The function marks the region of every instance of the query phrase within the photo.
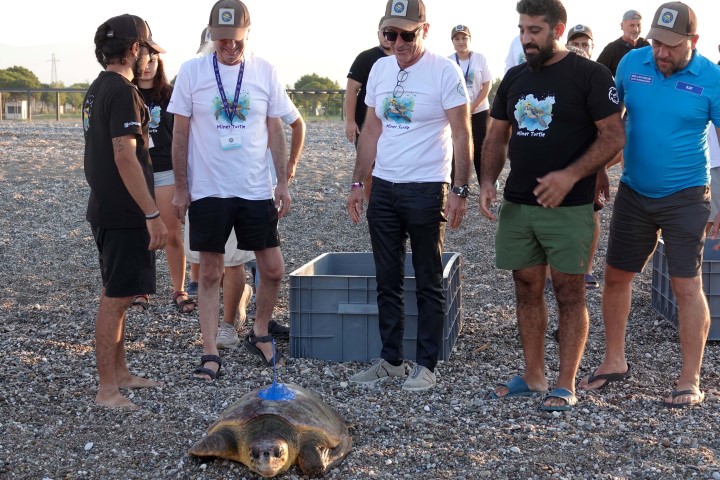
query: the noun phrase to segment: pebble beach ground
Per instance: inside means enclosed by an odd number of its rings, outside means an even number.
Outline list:
[[[126,342],[131,371],[163,381],[164,387],[126,392],[141,409],[131,412],[111,410],[93,405],[97,382],[93,338],[100,283],[95,246],[84,216],[88,190],[83,172],[83,130],[78,123],[0,123],[0,479],[188,479],[255,478],[243,465],[223,460],[201,461],[188,457],[187,450],[226,407],[249,390],[270,383],[273,373],[242,349],[224,353],[226,375],[210,385],[189,378],[202,353],[197,314],[181,315],[173,307],[164,253],[158,255],[158,289],[148,312],[128,315]],[[651,267],[637,278],[628,333],[628,359],[635,373],[621,385],[615,384],[600,392],[580,393],[578,406],[566,414],[541,414],[539,398],[493,401],[486,395],[498,381],[506,381],[523,368],[514,312],[514,292],[509,272],[494,269],[494,225],[479,215],[475,187],[466,221],[459,231],[447,231],[445,251],[462,253],[462,291],[463,327],[450,360],[439,364],[437,388],[419,395],[401,391],[401,381],[390,381],[374,389],[347,385],[347,377],[365,365],[291,357],[278,378],[313,390],[348,421],[355,445],[346,460],[326,476],[335,479],[577,479],[720,479],[720,344],[711,341],[706,348],[702,377],[706,403],[688,410],[667,410],[660,402],[670,391],[681,362],[676,329],[651,308]],[[340,122],[309,122],[305,151],[292,190],[292,214],[281,221],[282,246],[288,274],[324,252],[362,252],[370,250],[367,224],[351,225],[344,205],[354,161],[354,149],[343,138]],[[601,361],[603,333],[600,309],[601,289],[586,292],[592,327],[579,376],[588,374]],[[601,282],[611,205],[602,211],[603,231],[594,269]],[[548,334],[546,341],[547,372],[551,385],[557,373],[557,345]],[[275,319],[289,323],[288,284],[284,280]],[[551,330],[557,320],[553,297],[547,296]],[[281,478],[301,478],[295,468]]]

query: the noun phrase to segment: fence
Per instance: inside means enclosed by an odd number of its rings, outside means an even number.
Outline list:
[[[19,97],[27,101],[28,109],[27,121],[32,121],[33,115],[38,116],[45,109],[52,111],[52,107],[47,100],[49,94],[54,94],[54,109],[56,122],[60,120],[67,107],[73,107],[74,116],[79,116],[82,106],[76,102],[72,104],[61,104],[61,97],[70,94],[85,94],[86,90],[74,88],[52,89],[0,89],[0,121],[7,120],[6,113],[6,101],[13,97]],[[319,118],[338,117],[343,121],[345,117],[344,107],[345,99],[345,90],[304,90],[288,89],[287,92],[305,119]]]

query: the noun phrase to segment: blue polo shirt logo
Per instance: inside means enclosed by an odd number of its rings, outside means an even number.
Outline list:
[[[653,79],[651,76],[634,73],[630,75],[630,81],[649,85],[653,83]]]
[[[679,90],[685,91],[697,95],[702,95],[704,88],[699,86],[680,81],[676,84],[675,88]]]

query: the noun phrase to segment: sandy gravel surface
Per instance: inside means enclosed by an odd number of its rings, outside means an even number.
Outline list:
[[[93,405],[97,381],[93,340],[100,281],[94,244],[84,215],[88,191],[82,168],[83,138],[79,124],[21,124],[0,121],[0,479],[192,479],[255,478],[242,465],[222,460],[203,462],[188,457],[187,450],[228,405],[251,389],[271,382],[271,371],[241,349],[224,354],[228,374],[210,386],[189,379],[202,351],[197,314],[181,315],[170,305],[170,284],[163,254],[158,257],[158,291],[147,314],[132,313],[128,320],[126,343],[132,371],[166,382],[162,388],[127,392],[142,409],[134,412],[113,411]],[[707,396],[705,404],[688,411],[668,411],[659,402],[670,390],[680,363],[676,329],[651,309],[650,268],[637,279],[628,337],[629,359],[636,373],[623,385],[613,385],[601,393],[579,394],[579,405],[568,414],[550,415],[538,412],[539,399],[492,401],[486,394],[498,381],[508,380],[523,367],[514,313],[514,296],[510,273],[494,269],[494,225],[479,216],[475,187],[467,220],[459,231],[446,234],[446,250],[463,253],[462,280],[463,328],[450,361],[438,365],[438,388],[418,395],[400,391],[400,380],[371,389],[346,385],[347,377],[365,365],[291,358],[279,379],[314,390],[350,423],[355,447],[345,461],[327,476],[336,479],[617,478],[679,478],[720,479],[720,348],[716,342],[707,346],[702,379]],[[324,252],[369,251],[367,225],[351,225],[344,207],[355,150],[343,140],[340,123],[309,123],[306,150],[291,191],[294,200],[291,215],[281,223],[286,269],[289,273]],[[601,360],[603,335],[600,311],[600,290],[587,292],[592,328],[580,375],[586,375]],[[547,371],[551,384],[557,373],[557,344],[547,335]],[[275,318],[288,323],[288,281],[284,282]],[[601,278],[606,239],[604,231],[594,270]],[[554,300],[548,295],[551,327],[556,323]],[[607,226],[612,206],[601,212]],[[299,478],[296,469],[283,478]]]

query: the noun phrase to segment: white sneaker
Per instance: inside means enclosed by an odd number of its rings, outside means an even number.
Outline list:
[[[369,385],[373,385],[381,381],[391,377],[404,377],[407,372],[407,366],[404,361],[400,366],[394,366],[382,358],[374,359],[369,368],[350,377],[349,380],[351,382]]]
[[[412,371],[403,384],[402,389],[408,391],[424,391],[433,388],[436,384],[436,375],[427,368],[423,366],[416,364]]]
[[[216,345],[218,349],[234,348],[238,345],[240,341],[235,327],[224,322],[221,322],[220,326],[219,326],[216,338]]]

